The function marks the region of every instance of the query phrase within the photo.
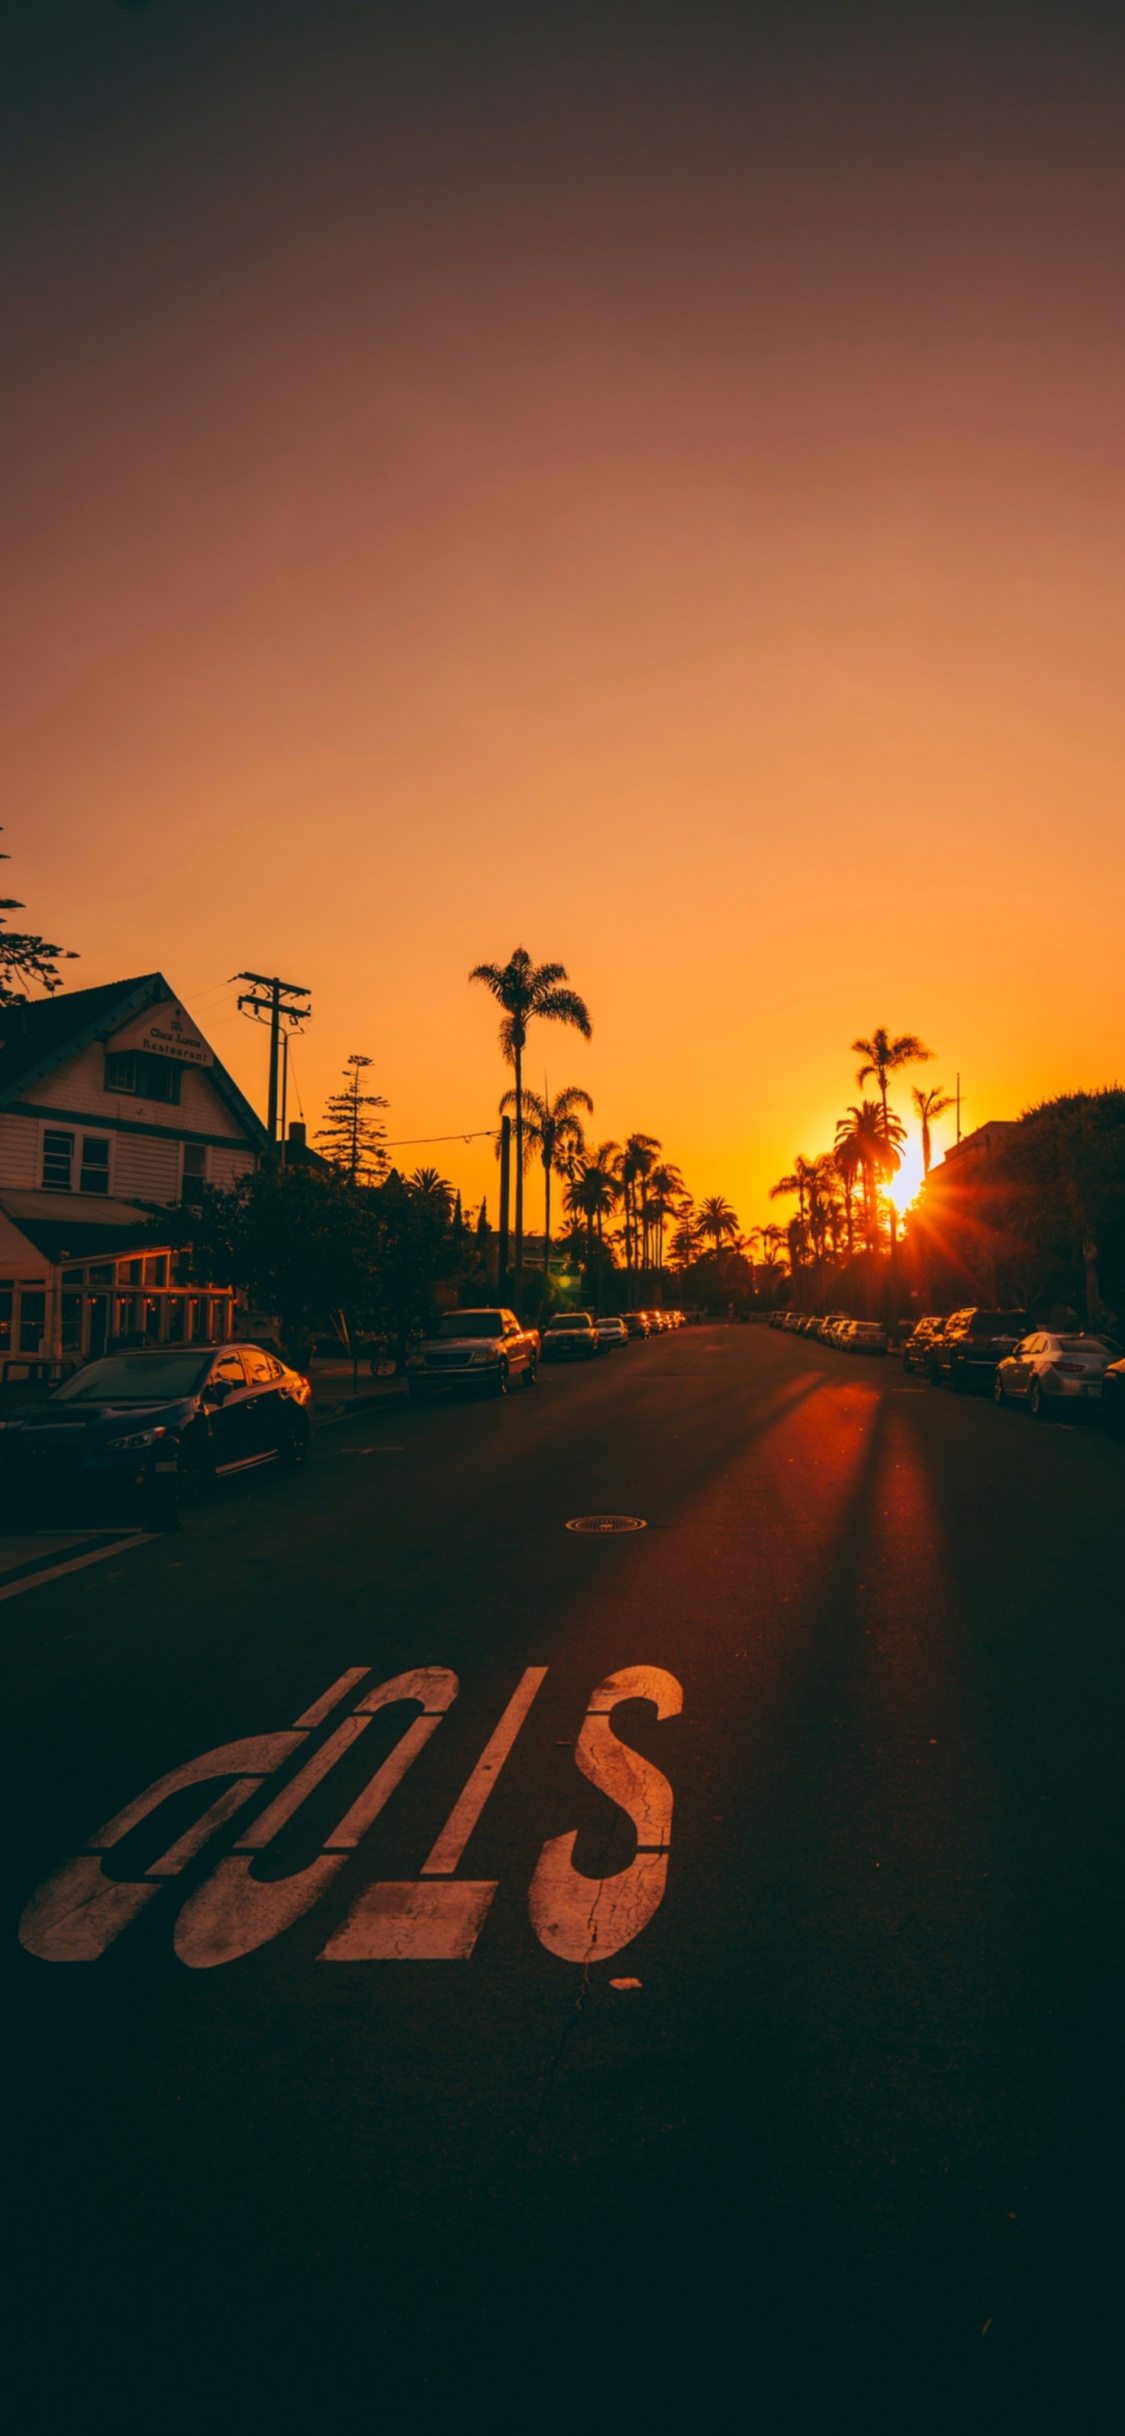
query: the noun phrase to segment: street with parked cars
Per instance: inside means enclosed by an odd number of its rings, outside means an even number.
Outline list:
[[[1021,1406],[1033,1417],[1074,1419],[1087,1412],[1102,1418],[1108,1429],[1125,1429],[1125,1347],[1109,1333],[1097,1330],[1032,1328],[1028,1312],[970,1306],[951,1314],[920,1316],[900,1342],[901,1360],[905,1372],[923,1375],[934,1387],[990,1393],[997,1407]],[[853,1353],[887,1354],[892,1340],[883,1324],[836,1313],[821,1315],[785,1309],[770,1313],[769,1326]]]

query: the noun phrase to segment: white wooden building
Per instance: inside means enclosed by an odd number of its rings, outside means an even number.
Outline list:
[[[0,1377],[37,1361],[75,1360],[114,1342],[216,1342],[232,1332],[231,1289],[187,1284],[172,1248],[153,1239],[153,1212],[198,1201],[203,1182],[228,1187],[256,1163],[268,1144],[264,1127],[162,975],[155,974],[0,1010]]]

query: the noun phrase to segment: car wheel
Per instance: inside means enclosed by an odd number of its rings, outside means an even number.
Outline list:
[[[533,1389],[537,1383],[537,1360],[532,1356],[525,1367],[523,1384],[526,1391]]]
[[[1000,1370],[998,1367],[994,1377],[992,1394],[994,1403],[998,1407],[1003,1405],[1005,1398],[1005,1393]]]
[[[1044,1396],[1041,1381],[1036,1376],[1032,1381],[1028,1395],[1028,1410],[1033,1418],[1040,1418],[1043,1412]]]

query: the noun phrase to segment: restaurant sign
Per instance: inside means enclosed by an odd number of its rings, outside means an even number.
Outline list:
[[[147,1009],[119,1031],[107,1045],[115,1053],[134,1051],[158,1055],[200,1067],[210,1067],[214,1062],[213,1054],[180,1004],[175,1001],[164,1001],[154,1008]]]

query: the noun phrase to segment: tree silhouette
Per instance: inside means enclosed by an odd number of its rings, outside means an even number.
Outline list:
[[[384,1146],[386,1128],[366,1111],[384,1109],[389,1105],[383,1096],[364,1093],[360,1087],[364,1071],[372,1065],[372,1059],[355,1052],[348,1059],[344,1072],[344,1088],[327,1101],[326,1120],[314,1139],[325,1145],[325,1156],[353,1188],[360,1182],[379,1182],[387,1175],[389,1163]]]
[[[468,979],[484,983],[502,1008],[500,1043],[503,1055],[515,1067],[516,1161],[514,1289],[517,1306],[522,1293],[524,1142],[522,1062],[529,1022],[534,1018],[570,1024],[589,1039],[593,1027],[584,1001],[567,983],[566,967],[556,962],[535,967],[525,947],[516,947],[505,967],[484,963],[473,968]]]
[[[931,1125],[954,1104],[953,1098],[939,1086],[925,1092],[916,1086],[912,1090],[912,1100],[915,1111],[920,1121],[924,1174],[928,1177],[931,1165]]]
[[[544,1281],[549,1279],[551,1240],[551,1181],[553,1173],[569,1179],[584,1148],[584,1130],[578,1110],[593,1114],[593,1101],[585,1091],[575,1086],[565,1087],[552,1101],[545,1085],[543,1096],[526,1087],[523,1093],[523,1153],[525,1165],[538,1156],[544,1173]],[[508,1091],[499,1103],[502,1116],[516,1102],[516,1092]]]
[[[74,960],[77,951],[65,951],[36,934],[14,932],[7,928],[4,918],[11,911],[24,909],[22,900],[0,900],[0,1007],[21,1005],[30,995],[29,984],[37,981],[47,995],[53,995],[65,986],[54,959]],[[6,853],[0,853],[0,860],[11,859]]]

